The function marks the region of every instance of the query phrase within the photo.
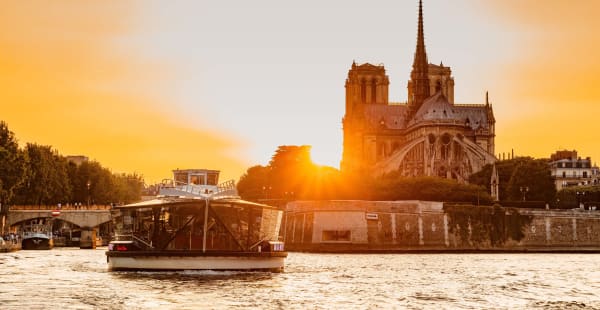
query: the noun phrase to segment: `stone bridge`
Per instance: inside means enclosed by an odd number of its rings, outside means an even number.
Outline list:
[[[48,218],[50,217],[71,223],[78,226],[83,229],[92,229],[111,220],[110,206],[101,206],[79,207],[80,208],[71,207],[61,208],[59,216],[53,216],[52,212],[57,209],[55,207],[41,206],[11,206],[6,219],[6,223],[9,227],[31,219],[40,218]]]

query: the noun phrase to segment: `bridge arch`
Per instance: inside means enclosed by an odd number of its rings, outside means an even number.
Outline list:
[[[110,210],[62,210],[59,216],[54,217],[54,218],[71,223],[83,229],[90,229],[111,221]],[[38,218],[52,218],[52,210],[10,210],[7,217],[7,225],[12,226],[25,221]]]

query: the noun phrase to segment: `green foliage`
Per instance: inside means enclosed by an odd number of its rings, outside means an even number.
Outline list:
[[[312,161],[310,157],[311,146],[302,145],[304,146],[279,146],[268,165],[269,173],[268,177],[269,195],[273,197],[282,197],[289,193],[294,193],[298,196],[303,196],[304,187],[315,174],[317,167]]]
[[[24,151],[27,155],[27,170],[23,185],[18,188],[15,199],[21,204],[40,205],[48,204],[61,201],[64,202],[69,201],[71,197],[71,187],[68,181],[67,172],[67,161],[49,146],[44,146],[28,143]]]
[[[371,179],[365,176],[345,175],[335,168],[315,165],[310,159],[310,146],[280,146],[273,157],[268,166],[253,166],[241,177],[238,183],[238,191],[243,199],[298,199],[311,200],[334,199],[399,200],[423,200],[479,203],[484,204],[492,202],[488,192],[484,187],[461,184],[454,180],[450,180],[433,177],[402,178],[398,173],[393,173],[377,179]]]
[[[514,170],[507,187],[507,196],[508,200],[521,200],[523,195],[520,188],[527,188],[526,196],[526,200],[553,202],[556,195],[556,190],[554,182],[549,169],[547,160],[541,159],[530,159],[529,159],[518,164]]]
[[[403,177],[396,173],[392,173],[374,180],[371,187],[372,191],[370,199],[375,200],[423,200],[453,202],[467,202],[475,204],[487,204],[491,203],[491,198],[484,187],[475,185],[461,184],[454,180],[432,177]]]
[[[520,241],[524,236],[524,228],[531,223],[533,217],[525,215],[521,215],[517,209],[511,208],[504,208],[498,205],[492,207],[486,206],[452,205],[444,204],[444,211],[449,215],[449,231],[459,235],[464,244],[469,240],[476,245],[485,245],[489,241],[491,246],[501,246],[509,240]]]
[[[499,195],[501,200],[506,200],[507,194],[506,190],[511,177],[515,168],[517,164],[522,158],[517,158],[512,160],[498,161],[496,164],[496,168],[498,173],[499,181]],[[492,165],[488,165],[484,166],[482,170],[474,174],[469,177],[469,183],[478,185],[483,186],[487,189],[487,192],[491,192],[491,183]]]
[[[513,200],[517,201],[522,200],[522,196],[521,187],[527,187],[526,200],[533,201],[540,201],[553,202],[556,194],[555,186],[548,167],[547,161],[543,159],[534,159],[530,157],[519,157],[514,159],[496,162],[496,167],[499,177],[499,192],[501,200]],[[492,169],[492,165],[486,165],[481,171],[470,176],[469,181],[472,184],[477,184],[486,187],[489,193]]]
[[[262,199],[304,199],[308,200],[333,199],[345,197],[346,190],[340,171],[332,167],[320,166],[313,163],[310,157],[310,146],[279,146],[268,165],[269,166],[253,166],[241,177],[237,185],[238,191],[242,198],[251,200]]]
[[[51,205],[71,203],[93,204],[126,203],[140,200],[143,183],[141,176],[134,174],[124,174],[116,175],[96,162],[85,162],[78,166],[68,161],[49,146],[28,143],[23,150],[19,149],[16,140],[4,122],[0,122],[0,203],[4,205],[8,203],[27,205]]]
[[[18,144],[13,132],[10,131],[6,123],[0,120],[0,205],[5,205],[13,198],[16,188],[24,182],[25,178],[26,169],[25,162],[26,155],[18,148]]]
[[[268,189],[269,183],[269,176],[270,168],[264,166],[258,165],[249,168],[244,175],[242,175],[237,185],[238,192],[243,199],[254,200],[264,198]]]
[[[70,181],[73,187],[73,203],[93,204],[128,203],[140,200],[143,186],[143,181],[142,177],[136,174],[114,174],[106,168],[102,167],[99,163],[93,161],[91,162],[84,162],[78,167],[73,167],[69,168]]]
[[[557,193],[557,200],[558,208],[566,209],[569,208],[577,208],[580,202],[586,204],[596,205],[594,206],[600,207],[600,186],[595,185],[593,186],[580,186],[564,188]]]

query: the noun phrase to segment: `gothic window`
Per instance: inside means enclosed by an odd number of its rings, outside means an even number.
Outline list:
[[[457,160],[461,160],[462,158],[462,148],[459,144],[455,142],[454,145],[454,151],[453,155]]]
[[[446,171],[445,167],[442,166],[438,171],[438,176],[444,178],[446,178]]]
[[[446,133],[442,136],[441,141],[442,145],[441,146],[441,159],[445,160],[449,158],[449,151],[450,147],[451,139],[450,135]]]
[[[379,153],[378,151],[380,158],[385,158],[386,156],[386,154],[385,143],[380,143],[378,149],[379,147]]]
[[[376,80],[374,80],[372,81],[371,94],[371,103],[377,103],[376,97],[376,93],[377,85]]]
[[[362,103],[366,103],[366,84],[365,80],[362,80],[361,83],[361,88],[360,86],[361,92],[361,99]]]
[[[430,144],[436,143],[435,142],[436,138],[434,134],[429,134],[428,136],[428,140]]]

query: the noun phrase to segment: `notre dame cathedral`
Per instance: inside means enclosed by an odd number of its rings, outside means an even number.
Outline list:
[[[430,64],[427,59],[424,38],[422,1],[419,1],[418,28],[416,48],[411,75],[408,84],[408,103],[390,103],[388,97],[389,80],[384,67],[367,63],[360,65],[353,63],[345,83],[346,93],[346,109],[343,124],[344,141],[341,168],[344,172],[364,173],[376,176],[398,170],[403,176],[436,176],[455,179],[462,183],[466,182],[470,174],[477,172],[486,164],[495,162],[494,149],[495,129],[495,118],[487,94],[485,103],[480,105],[454,104],[454,80],[449,66]]]

